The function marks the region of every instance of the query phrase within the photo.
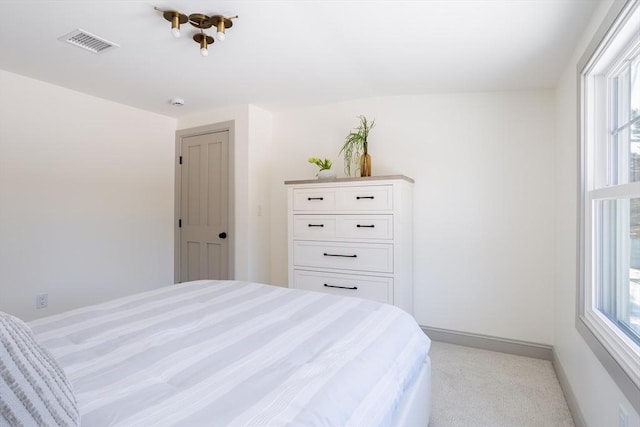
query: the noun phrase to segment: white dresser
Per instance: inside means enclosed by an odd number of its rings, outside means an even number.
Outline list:
[[[366,298],[395,305],[410,313],[413,311],[412,224],[413,179],[400,175],[356,178],[345,178],[319,180],[285,181],[288,197],[288,255],[289,287]]]

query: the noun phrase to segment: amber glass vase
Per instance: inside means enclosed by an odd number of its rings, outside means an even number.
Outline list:
[[[366,177],[371,176],[371,158],[370,154],[366,153],[365,153],[361,155],[359,167],[360,171],[360,176],[362,177]]]

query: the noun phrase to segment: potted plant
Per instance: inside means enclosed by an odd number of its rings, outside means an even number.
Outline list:
[[[375,127],[375,120],[368,121],[364,115],[358,116],[360,122],[359,126],[353,129],[346,137],[340,153],[344,155],[345,173],[350,177],[352,168],[355,168],[354,171],[360,170],[360,176],[371,176],[371,157],[368,152],[368,138],[370,131]]]
[[[326,158],[322,159],[314,157],[310,157],[307,162],[317,165],[320,169],[317,175],[318,179],[324,179],[335,178],[336,176],[335,172],[331,170],[332,162],[331,160]]]

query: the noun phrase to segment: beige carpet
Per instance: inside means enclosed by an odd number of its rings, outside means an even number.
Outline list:
[[[433,342],[431,351],[432,367],[432,405],[430,427],[573,427],[574,424],[551,363],[548,361],[437,342]]]

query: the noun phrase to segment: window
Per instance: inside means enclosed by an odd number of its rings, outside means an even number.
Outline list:
[[[612,359],[618,370],[611,377],[628,383],[620,388],[637,394],[640,389],[640,36],[637,30],[640,26],[640,0],[621,2],[618,14],[600,41],[583,62],[581,73],[581,186],[581,297],[579,303],[579,329],[605,351],[596,352]],[[613,363],[602,363],[608,367]]]

